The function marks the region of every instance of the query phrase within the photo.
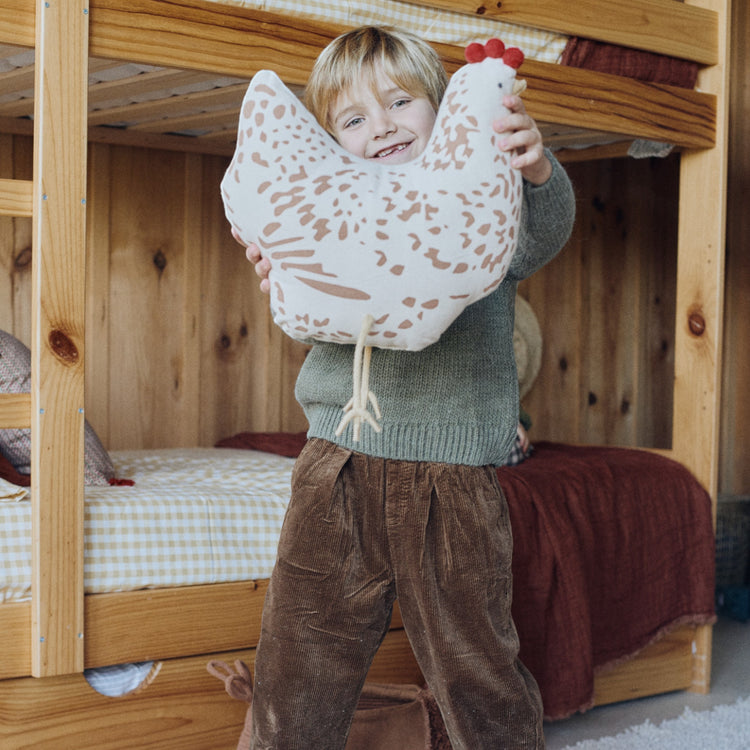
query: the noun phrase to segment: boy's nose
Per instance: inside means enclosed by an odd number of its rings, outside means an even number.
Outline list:
[[[381,138],[391,134],[396,131],[397,127],[386,111],[373,121],[373,130],[375,138]]]

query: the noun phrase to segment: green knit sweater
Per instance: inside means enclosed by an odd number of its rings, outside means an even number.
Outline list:
[[[353,346],[324,343],[315,344],[304,362],[296,384],[296,396],[309,422],[308,437],[319,437],[363,453],[385,458],[473,465],[503,465],[514,441],[519,415],[518,382],[513,348],[514,304],[517,284],[555,256],[570,237],[575,213],[574,195],[569,179],[559,163],[548,153],[553,165],[553,174],[543,186],[524,185],[519,244],[506,278],[493,293],[468,307],[434,344],[418,352],[373,349],[370,372],[370,388],[376,394],[382,413],[382,431],[378,433],[364,423],[358,443],[353,442],[351,424],[339,438],[334,434],[343,415],[342,408],[352,396]]]

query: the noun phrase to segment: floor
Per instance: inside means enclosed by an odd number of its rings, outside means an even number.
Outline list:
[[[596,708],[561,721],[546,723],[545,728],[547,750],[560,750],[579,741],[617,734],[630,726],[641,724],[648,719],[654,724],[680,716],[686,706],[695,711],[707,710],[716,705],[734,703],[738,698],[750,695],[750,623],[744,623],[721,617],[714,628],[714,637],[712,653],[712,683],[710,693],[706,695],[680,692]]]

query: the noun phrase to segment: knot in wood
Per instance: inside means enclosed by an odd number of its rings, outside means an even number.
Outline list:
[[[689,314],[688,321],[689,331],[695,336],[701,336],[705,333],[706,324],[705,319],[701,313],[694,312]]]
[[[167,264],[167,260],[166,256],[160,248],[153,256],[153,262],[155,266],[160,272],[164,270]]]
[[[32,250],[31,246],[27,246],[20,250],[14,259],[13,263],[15,268],[20,269],[27,267],[31,263],[32,257]]]
[[[79,352],[75,344],[68,335],[59,329],[55,329],[50,332],[48,339],[49,345],[53,353],[62,361],[69,364],[73,364],[77,362],[79,358]]]

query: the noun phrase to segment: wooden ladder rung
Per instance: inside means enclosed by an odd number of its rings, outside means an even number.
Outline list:
[[[5,179],[0,179],[0,215],[19,217],[31,217],[33,208],[33,182],[29,180]]]
[[[0,429],[15,429],[30,428],[31,424],[31,395],[28,393],[6,393],[0,395]]]

